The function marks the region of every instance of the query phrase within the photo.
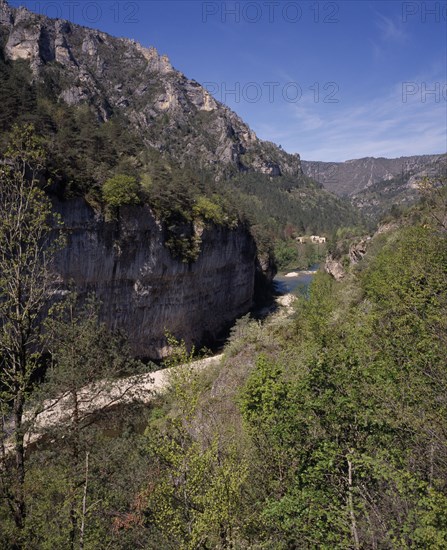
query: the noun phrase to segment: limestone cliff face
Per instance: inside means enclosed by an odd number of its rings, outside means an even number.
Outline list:
[[[166,354],[164,333],[166,329],[189,344],[210,340],[238,316],[246,313],[253,304],[256,263],[256,246],[248,231],[242,226],[232,229],[210,225],[203,230],[201,252],[196,262],[187,264],[173,258],[163,244],[163,230],[148,207],[125,207],[121,209],[119,222],[107,222],[81,199],[55,203],[55,209],[63,217],[68,243],[57,259],[56,270],[59,276],[59,292],[63,294],[72,282],[82,298],[94,291],[101,302],[101,319],[111,327],[123,329],[128,334],[133,352],[138,356],[158,358]]]
[[[66,21],[51,19],[33,13],[25,9],[13,9],[0,0],[0,43],[4,43],[4,53],[7,59],[29,61],[33,78],[45,80],[51,72],[51,82],[57,81],[56,97],[70,105],[89,104],[100,120],[107,120],[118,113],[128,119],[143,142],[184,164],[191,163],[214,171],[218,177],[240,171],[251,171],[277,176],[283,174],[302,175],[299,155],[287,153],[272,143],[263,141],[230,109],[213,98],[208,91],[197,82],[188,78],[173,67],[166,55],[160,55],[154,47],[146,48],[132,40],[116,38],[99,31],[79,26]]]

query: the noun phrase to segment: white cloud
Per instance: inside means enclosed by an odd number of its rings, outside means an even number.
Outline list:
[[[385,96],[376,98],[366,103],[347,106],[343,103],[328,106],[320,103],[304,102],[289,106],[288,112],[277,123],[255,127],[255,130],[260,137],[281,143],[286,150],[300,153],[305,160],[340,161],[367,156],[377,156],[392,157],[419,154],[439,153],[447,151],[447,99],[443,93],[445,82],[440,84],[440,96],[427,95],[425,103],[422,82],[432,82],[429,78],[422,81],[413,81],[419,92],[408,96],[405,103],[402,98],[402,83],[395,84]]]
[[[375,25],[378,31],[377,36],[373,39],[369,40],[372,50],[372,57],[376,62],[382,60],[389,49],[389,46],[396,47],[396,45],[403,45],[407,43],[409,36],[403,26],[403,21],[399,17],[392,18],[386,16],[374,10],[375,20]]]
[[[391,41],[393,42],[402,43],[406,41],[407,35],[403,28],[403,22],[397,18],[391,18],[384,15],[378,12],[376,12],[377,19],[376,24],[379,30],[381,39],[387,42]]]

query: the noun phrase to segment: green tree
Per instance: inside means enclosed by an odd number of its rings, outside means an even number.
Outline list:
[[[295,317],[295,340],[288,343],[291,360],[259,360],[243,391],[241,409],[256,449],[250,477],[259,506],[261,539],[274,547],[303,546],[329,548],[367,547],[442,548],[446,541],[445,516],[447,505],[444,458],[447,447],[445,423],[447,284],[445,235],[438,223],[435,227],[406,227],[378,240],[365,259],[368,266],[351,274],[351,279],[337,284],[326,275],[316,276],[308,301],[301,301]],[[288,460],[274,461],[285,456]]]
[[[113,381],[143,371],[143,365],[132,357],[124,334],[110,332],[106,326],[98,320],[99,305],[92,296],[81,306],[75,294],[71,294],[68,299],[53,308],[52,316],[46,322],[48,349],[51,354],[51,365],[46,374],[46,379],[40,390],[44,410],[55,402],[63,403],[66,410],[61,412],[61,418],[65,418],[67,412],[69,418],[48,431],[52,437],[64,441],[65,475],[65,493],[62,498],[67,515],[65,544],[70,548],[83,548],[88,536],[91,507],[89,485],[93,484],[89,476],[89,470],[95,467],[95,442],[96,432],[88,429],[91,424],[100,417],[101,413],[120,401],[127,390],[115,391],[112,398],[110,394]]]
[[[139,192],[139,185],[134,177],[121,174],[119,174],[107,179],[103,186],[103,193],[104,199],[109,206],[115,209],[125,205],[134,205],[140,203]]]
[[[198,423],[200,415],[200,397],[204,387],[202,375],[191,363],[192,355],[185,350],[184,343],[180,343],[174,349],[175,365],[170,376],[171,397],[175,405],[175,411],[162,421],[158,420],[150,424],[146,433],[148,440],[148,454],[153,474],[148,489],[143,493],[147,499],[145,514],[147,527],[162,535],[162,547],[187,549],[202,548],[231,548],[238,538],[238,529],[241,525],[239,514],[244,486],[248,470],[246,460],[240,460],[235,445],[223,445],[219,433],[205,425],[200,427]]]
[[[24,437],[26,430],[24,419],[25,406],[32,391],[33,378],[38,368],[43,345],[41,338],[41,323],[47,312],[47,304],[52,282],[51,269],[54,257],[63,242],[56,234],[59,221],[52,213],[51,202],[39,184],[45,161],[45,156],[42,142],[36,135],[33,127],[29,125],[22,128],[15,127],[12,133],[9,146],[0,169],[0,357],[1,363],[0,384],[2,413],[12,421],[12,445],[14,457],[14,472],[3,489],[18,531],[17,546],[20,547],[20,532],[24,529],[26,514],[26,501],[24,491],[25,471],[25,458]],[[8,475],[10,462],[3,443],[1,476]]]

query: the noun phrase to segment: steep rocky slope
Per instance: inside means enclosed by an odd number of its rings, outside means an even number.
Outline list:
[[[67,245],[58,256],[56,267],[58,275],[58,293],[64,295],[73,284],[82,299],[93,291],[101,302],[101,319],[111,327],[124,330],[128,335],[133,352],[139,356],[155,358],[165,355],[166,330],[190,344],[209,343],[233,320],[249,310],[253,302],[256,271],[256,246],[248,231],[242,226],[232,229],[214,226],[197,228],[202,240],[200,255],[196,261],[188,264],[173,258],[164,245],[163,227],[155,220],[150,208],[143,206],[121,208],[120,221],[107,222],[81,198],[55,203],[55,210],[60,213],[64,221],[64,230],[67,235]]]
[[[447,155],[426,155],[395,158],[394,159],[369,157],[339,162],[302,161],[303,172],[323,184],[325,188],[339,195],[356,196],[364,190],[378,183],[393,180],[398,177],[404,176],[406,184],[410,189],[420,175],[437,175],[446,171],[447,167]]]
[[[272,143],[259,140],[251,129],[230,109],[217,101],[198,83],[185,77],[182,73],[174,69],[166,56],[158,53],[155,48],[145,48],[133,40],[116,38],[99,31],[86,28],[61,20],[53,20],[22,9],[14,9],[0,2],[0,31],[6,58],[10,60],[28,60],[36,79],[50,79],[58,98],[71,105],[89,103],[102,121],[107,120],[117,113],[128,118],[145,144],[171,156],[178,161],[192,163],[213,170],[219,175],[249,170],[274,176],[282,174],[301,175],[300,156],[288,154]]]
[[[64,222],[69,241],[58,259],[59,290],[63,295],[71,284],[82,298],[93,292],[101,302],[101,320],[128,333],[135,355],[159,358],[165,354],[165,329],[189,343],[209,343],[238,316],[246,313],[253,304],[256,282],[265,283],[275,271],[271,256],[272,241],[288,223],[310,232],[328,231],[356,217],[356,213],[342,200],[327,193],[303,175],[299,155],[290,155],[271,143],[261,141],[235,113],[212,98],[205,89],[173,68],[168,59],[153,48],[146,49],[132,40],[115,38],[101,32],[34,14],[24,9],[12,9],[0,0],[0,74],[5,76],[0,84],[5,117],[0,110],[4,141],[18,117],[36,119],[49,152],[47,179],[53,179],[49,191]],[[134,177],[140,206],[121,207],[116,221],[106,221],[104,213],[112,216],[104,193],[105,183],[115,174]],[[18,104],[7,107],[8,96],[22,96]],[[31,81],[29,97],[21,92]],[[260,249],[246,226],[250,223]],[[200,241],[200,253],[196,256],[195,241]],[[239,176],[221,183],[220,179],[233,175]],[[237,223],[237,219],[247,220],[247,224]]]
[[[67,245],[59,255],[56,268],[58,276],[58,293],[63,296],[71,286],[82,298],[94,292],[101,302],[101,320],[111,327],[122,329],[128,334],[134,355],[156,358],[166,354],[165,330],[190,344],[211,343],[235,318],[247,312],[253,304],[256,280],[263,282],[262,269],[270,276],[274,271],[267,257],[258,260],[256,244],[246,225],[241,223],[221,224],[191,212],[175,211],[176,194],[171,197],[172,216],[165,212],[161,215],[148,205],[121,207],[117,220],[106,221],[101,203],[101,185],[106,177],[113,174],[111,163],[103,165],[104,178],[95,183],[93,195],[94,210],[83,198],[59,200],[50,189],[56,212],[61,214],[67,236]],[[154,149],[167,159],[165,165],[159,163],[168,184],[173,172],[173,162],[206,169],[218,177],[243,171],[276,176],[302,177],[299,156],[287,154],[274,145],[260,141],[235,113],[215,100],[197,83],[188,79],[172,67],[168,59],[153,48],[146,49],[132,40],[115,38],[101,32],[37,15],[23,9],[14,9],[0,1],[0,57],[10,66],[19,64],[27,78],[40,83],[45,92],[23,109],[31,115],[40,100],[74,107],[88,105],[101,123],[123,117],[130,123],[137,145],[131,161],[127,156],[128,168],[134,158]],[[186,226],[200,246],[198,256],[187,261],[167,247],[168,238],[181,237]],[[205,206],[220,209],[209,199]],[[57,172],[64,165],[55,164]],[[171,186],[177,194],[180,187]],[[65,155],[73,152],[68,146]]]
[[[376,217],[391,210],[393,207],[407,207],[421,198],[420,189],[420,185],[427,177],[439,185],[445,185],[447,181],[447,155],[441,155],[437,156],[430,156],[425,164],[411,166],[407,172],[403,171],[401,174],[376,182],[360,191],[351,197],[351,202],[369,216]]]
[[[348,196],[351,200],[352,204],[360,209],[371,218],[376,219],[391,209],[392,206],[407,206],[413,203],[419,198],[418,184],[425,176],[445,181],[447,174],[447,154],[442,155],[427,155],[407,157],[392,159],[371,157],[338,163],[312,162],[302,161],[303,172],[323,184],[325,188],[341,196]]]

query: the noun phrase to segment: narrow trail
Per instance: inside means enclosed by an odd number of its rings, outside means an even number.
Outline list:
[[[224,355],[220,354],[207,358],[198,360],[191,363],[140,375],[136,375],[113,381],[103,380],[90,384],[82,388],[75,393],[67,392],[54,399],[44,401],[38,410],[30,411],[25,414],[24,422],[27,426],[27,431],[25,437],[25,447],[36,443],[48,432],[60,425],[68,425],[74,417],[75,407],[78,421],[84,422],[94,415],[117,406],[136,404],[148,404],[168,389],[169,385],[169,377],[173,370],[183,369],[187,367],[197,370],[219,363]],[[7,454],[13,450],[12,434],[5,443],[5,450]]]

